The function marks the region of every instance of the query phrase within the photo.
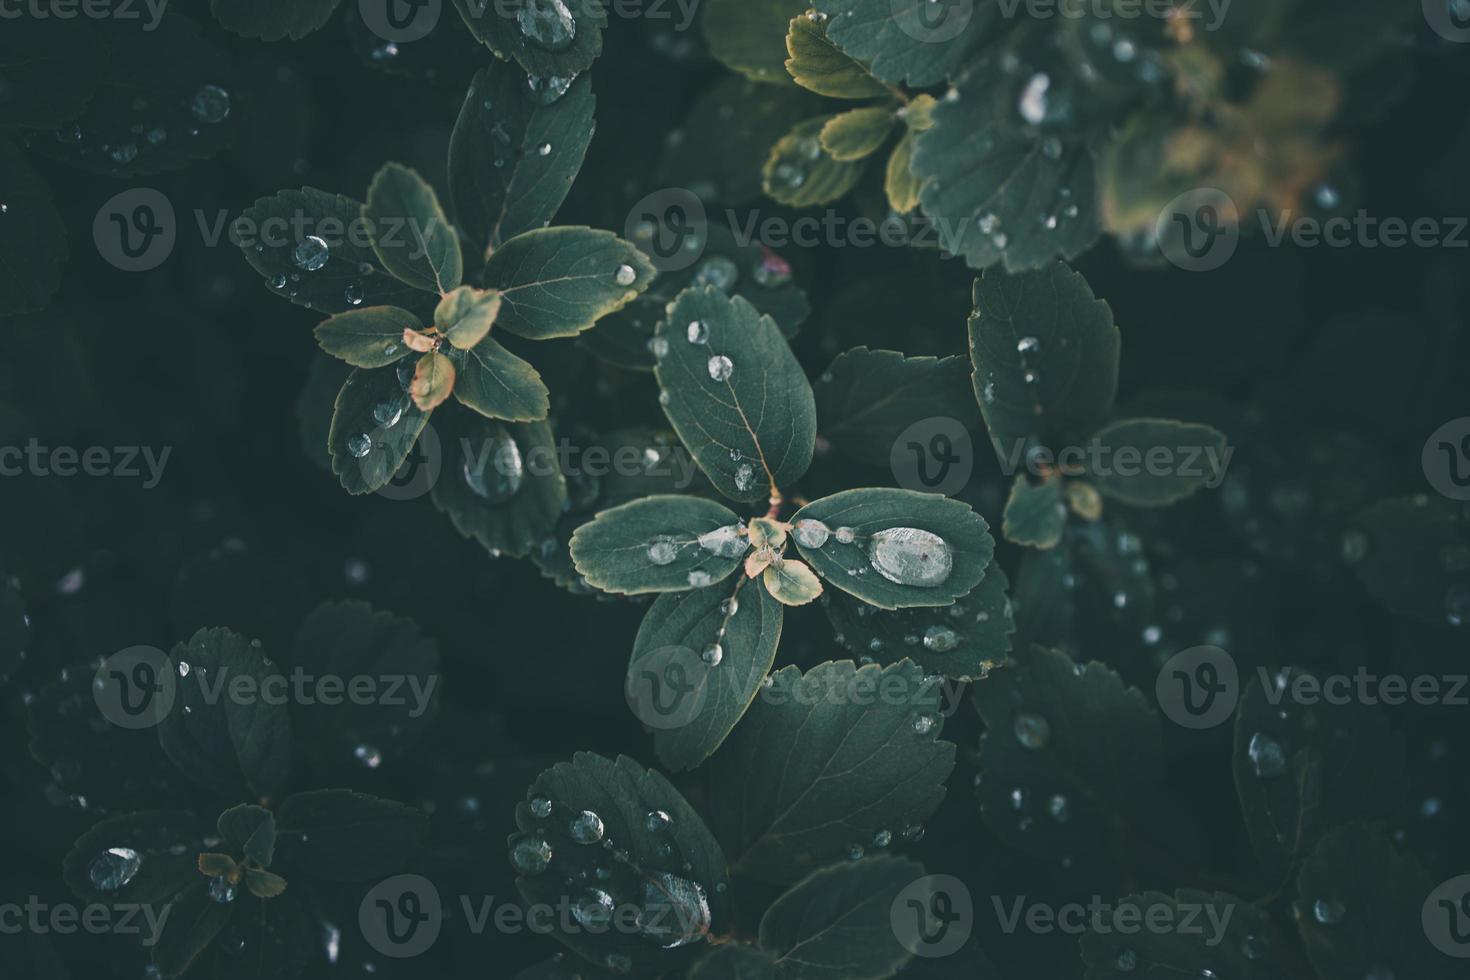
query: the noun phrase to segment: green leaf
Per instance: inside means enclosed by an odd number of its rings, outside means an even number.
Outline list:
[[[510,240],[493,253],[484,271],[484,285],[501,291],[503,305],[497,324],[503,329],[532,340],[574,336],[592,327],[600,318],[624,307],[646,289],[656,273],[652,263],[634,246],[605,231],[576,226],[530,230]]]
[[[579,959],[569,959],[563,954],[558,953],[555,957],[521,971],[514,976],[513,980],[612,980],[617,975],[591,966],[586,961]]]
[[[816,871],[779,897],[760,920],[759,946],[774,955],[777,973],[784,980],[885,980],[913,957],[900,942],[892,925],[892,907],[903,891],[925,876],[925,868],[914,861],[885,855],[853,863],[844,863]]]
[[[823,149],[833,159],[845,162],[863,159],[875,153],[888,138],[896,122],[895,114],[889,107],[878,106],[850,110],[829,119],[820,132],[819,137]]]
[[[707,0],[703,5],[701,26],[711,54],[726,66],[757,82],[789,84],[790,78],[785,69],[787,54],[785,39],[792,19],[805,11],[809,0]]]
[[[437,299],[391,276],[373,251],[362,223],[363,204],[349,197],[306,187],[299,190],[285,190],[255,201],[232,226],[230,237],[250,264],[265,280],[272,292],[300,306],[330,314],[374,307],[400,307],[426,320],[431,317]],[[328,247],[320,267],[311,268],[321,257],[319,243]]]
[[[895,455],[910,452],[908,445],[899,445],[901,435],[921,421],[954,420],[967,429],[978,429],[979,420],[970,380],[970,365],[964,357],[906,357],[898,352],[858,347],[838,355],[813,387],[822,436],[839,452],[855,461],[874,466],[890,466]]]
[[[406,358],[395,366],[376,369],[355,368],[337,395],[328,441],[333,470],[346,490],[353,494],[373,493],[387,485],[411,451],[429,417],[415,405],[408,392],[416,362]]]
[[[446,337],[454,348],[464,351],[473,348],[485,338],[496,320],[501,304],[500,294],[492,290],[479,290],[469,286],[460,286],[447,294],[442,298],[435,312],[435,325]]]
[[[826,18],[817,19],[806,12],[791,19],[786,40],[789,57],[785,62],[786,71],[798,85],[820,95],[842,99],[886,98],[891,93],[884,85],[870,76],[864,67],[845,54],[828,39],[825,26]]]
[[[1159,718],[1139,691],[1125,686],[1120,676],[1098,662],[1079,666],[1063,653],[1038,647],[974,687],[976,706],[987,727],[980,746],[981,779],[976,788],[985,825],[1010,846],[1035,856],[1053,860],[1097,850],[1100,840],[1114,839],[1125,816],[1154,791],[1163,774],[1163,748]]]
[[[158,726],[160,745],[176,767],[197,785],[224,797],[272,797],[285,783],[292,766],[292,731],[286,705],[269,694],[285,688],[285,679],[272,664],[260,644],[225,629],[203,629],[171,651],[174,664],[189,664],[188,676],[179,678],[175,704]]]
[[[361,601],[323,602],[308,614],[294,637],[290,664],[310,676],[342,678],[349,692],[360,677],[373,680],[372,697],[347,697],[337,704],[324,697],[292,706],[293,728],[306,750],[327,764],[339,764],[374,753],[378,759],[396,759],[408,751],[431,726],[439,710],[438,687],[441,682],[438,646],[411,620],[380,611]]]
[[[903,215],[912,213],[920,204],[923,181],[912,174],[912,160],[917,144],[917,133],[910,131],[905,133],[890,156],[885,173],[885,195],[893,212]]]
[[[725,579],[739,566],[748,544],[737,516],[720,503],[698,497],[663,495],[636,500],[599,513],[593,521],[578,528],[571,541],[571,553],[577,569],[592,586],[609,592],[632,595],[656,592],[675,592],[704,587]]]
[[[438,351],[428,352],[416,362],[415,372],[410,384],[409,392],[414,403],[427,415],[449,398],[454,387],[456,374],[454,365],[449,356]]]
[[[1205,976],[1211,974],[1243,980],[1262,980],[1276,973],[1261,961],[1273,926],[1267,915],[1234,895],[1182,889],[1171,895],[1155,892],[1124,896],[1113,903],[1101,922],[1089,919],[1089,929],[1081,938],[1081,953],[1087,968],[1084,980],[1121,980],[1126,977]],[[1121,935],[1121,922],[1165,923],[1161,928],[1147,927]]]
[[[742,575],[718,586],[662,595],[652,604],[638,631],[628,669],[626,690],[642,692],[646,683],[648,697],[634,704],[635,712],[653,733],[655,749],[661,762],[672,770],[687,770],[702,764],[726,739],[747,710],[773,664],[782,629],[783,609],[765,590]],[[658,697],[664,688],[679,693],[672,705]],[[712,666],[706,653],[717,645],[721,654]]]
[[[814,601],[822,594],[823,588],[820,580],[806,564],[790,559],[785,559],[767,566],[762,573],[762,582],[767,592],[780,603],[787,606],[801,606]]]
[[[1058,256],[1069,260],[1087,250],[1100,236],[1093,158],[1088,146],[1041,133],[1021,124],[1015,108],[1014,84],[996,84],[989,72],[977,71],[957,89],[957,98],[940,99],[932,112],[933,126],[919,136],[910,171],[921,183],[922,212],[936,223],[942,248],[964,258],[971,268],[984,269],[1001,262],[1010,271],[1043,269]]]
[[[290,795],[277,810],[277,817],[283,852],[289,838],[291,860],[282,864],[309,876],[333,881],[350,882],[368,881],[396,872],[411,858],[428,831],[428,820],[417,810],[399,803],[343,789],[324,789]]]
[[[1287,879],[1328,828],[1360,819],[1389,819],[1398,816],[1406,790],[1405,775],[1407,762],[1404,741],[1377,707],[1351,699],[1336,704],[1323,697],[1323,677],[1290,667],[1274,674],[1262,670],[1246,683],[1236,714],[1231,764],[1244,822],[1259,860],[1279,880]]]
[[[210,882],[196,875],[195,882],[177,896],[168,909],[168,916],[162,932],[152,950],[152,963],[163,977],[170,978],[183,974],[210,945],[229,920],[233,911],[232,905],[215,901],[209,894]]]
[[[822,604],[842,644],[852,653],[886,663],[905,656],[912,659],[926,670],[954,680],[969,681],[986,678],[992,668],[1006,660],[1011,648],[1011,636],[1016,630],[1006,574],[993,558],[979,585],[964,598],[943,609],[922,608],[888,611],[876,610],[863,601],[839,591],[828,593]]]
[[[489,553],[521,558],[541,544],[554,529],[567,501],[567,484],[558,464],[556,438],[548,422],[498,423],[472,413],[458,412],[441,432],[445,462],[440,477],[431,490],[433,505],[446,514],[460,534],[478,541]]]
[[[1094,438],[1108,466],[1106,471],[1090,474],[1090,480],[1104,496],[1138,507],[1165,506],[1189,497],[1202,486],[1218,485],[1224,476],[1226,436],[1210,426],[1165,419],[1137,418],[1114,421],[1098,432]],[[1151,454],[1159,454],[1168,461],[1156,471]]]
[[[663,408],[675,430],[719,491],[734,501],[751,502],[763,499],[800,479],[809,467],[815,447],[816,416],[812,388],[773,319],[760,315],[749,302],[708,287],[681,292],[657,330],[660,356],[655,371],[661,390],[668,395]]]
[[[974,310],[969,321],[970,350],[974,368],[974,388],[998,458],[1008,466],[1035,443],[1050,449],[1053,454],[1083,443],[1111,414],[1117,386],[1120,336],[1107,303],[1096,299],[1084,278],[1059,262],[1038,271],[1014,276],[991,270],[974,282]]]
[[[836,116],[828,115],[809,119],[797,125],[774,145],[762,171],[762,186],[766,194],[779,203],[794,207],[805,207],[830,203],[842,198],[857,185],[865,169],[865,161],[838,161],[822,147],[821,132]]]
[[[463,277],[463,257],[455,230],[449,223],[432,187],[412,169],[390,162],[379,170],[370,185],[362,213],[372,238],[372,247],[380,262],[393,276],[419,289],[443,294],[460,285]]]
[[[711,764],[711,808],[717,833],[739,870],[766,881],[791,882],[827,863],[844,858],[854,845],[868,847],[878,832],[888,830],[896,839],[922,825],[945,797],[944,783],[954,765],[955,746],[938,738],[943,726],[939,681],[908,660],[885,668],[842,661],[823,663],[803,675],[795,666],[777,671]]]
[[[921,606],[947,606],[979,585],[993,556],[994,543],[985,520],[966,504],[942,496],[897,489],[870,488],[845,491],[807,504],[792,517],[793,525],[807,519],[820,522],[830,532],[817,547],[803,543],[801,534],[796,536],[797,547],[818,574],[836,587],[872,605],[887,609]]]
[[[1033,484],[1026,473],[1020,473],[1014,479],[1004,511],[1003,535],[1012,543],[1045,550],[1055,547],[1061,540],[1067,523],[1068,513],[1065,497],[1065,480],[1058,475]]]
[[[327,22],[338,7],[340,0],[211,0],[211,10],[222,26],[240,36],[268,41],[275,41],[287,37],[298,40],[317,30]]]
[[[1461,627],[1470,617],[1470,504],[1420,495],[1384,500],[1353,518],[1350,532],[1359,534],[1364,556],[1353,565],[1362,586],[1390,611],[1428,623]]]
[[[469,88],[449,143],[449,182],[457,222],[481,249],[498,247],[505,240],[546,225],[558,212],[582,163],[593,134],[595,100],[589,75],[575,79],[563,96],[548,104],[528,90],[526,74],[509,63],[497,62],[478,71]]]
[[[232,852],[265,867],[269,867],[273,859],[277,835],[274,815],[263,807],[243,803],[223,812],[217,820],[217,830]]]
[[[62,861],[62,878],[77,897],[89,903],[128,903],[144,906],[163,906],[187,886],[199,880],[196,859],[214,828],[193,814],[181,811],[148,811],[111,816],[98,822],[78,838]],[[131,863],[127,851],[137,855],[140,861],[129,878],[127,871]]]
[[[576,3],[569,0],[527,0],[522,4],[499,3],[494,0],[452,0],[472,34],[504,61],[514,59],[529,76],[545,79],[548,84],[555,78],[572,78],[589,68],[602,51],[603,31],[607,23],[607,14],[603,0]]]
[[[244,906],[232,917],[216,938],[214,946],[227,954],[213,958],[215,980],[259,980],[264,976],[285,979],[298,975],[316,950],[320,934],[312,918],[292,894],[287,893],[263,902],[252,899],[242,891],[235,901]],[[249,950],[248,955],[236,955],[235,950]]]
[[[102,39],[88,22],[48,17],[23,16],[6,19],[6,29],[0,37],[0,58],[9,97],[0,103],[0,129],[56,129],[80,116],[98,87],[108,52]],[[7,193],[14,184],[6,180]]]
[[[536,369],[526,361],[513,354],[492,337],[487,336],[474,347],[456,358],[457,372],[454,393],[460,402],[486,418],[518,422],[545,420],[549,410],[549,392]]]
[[[695,964],[688,974],[690,980],[778,980],[774,956],[758,947],[730,942],[715,947]]]
[[[30,620],[26,610],[26,605],[16,580],[8,578],[0,569],[0,681],[8,679],[24,661],[31,636]]]
[[[413,313],[394,307],[371,307],[337,314],[319,324],[313,331],[323,351],[356,367],[365,368],[380,368],[394,363],[412,352],[403,342],[404,330],[421,330],[423,325]]]
[[[994,16],[985,5],[962,3],[947,4],[937,20],[934,0],[812,0],[812,6],[828,17],[827,37],[849,56],[864,64],[875,77],[892,84],[908,83],[916,87],[927,87],[955,76],[985,36]]]
[[[0,317],[37,311],[46,307],[60,284],[62,263],[68,256],[66,229],[52,199],[50,189],[16,146],[8,139],[0,138],[0,186],[4,187],[6,210],[0,223]]]
[[[640,908],[639,929],[572,927],[553,936],[585,959],[601,964],[622,961],[624,974],[679,971],[703,948],[702,936],[726,934],[733,925],[725,856],[699,815],[663,776],[623,756],[614,761],[589,753],[580,753],[540,774],[527,792],[527,799],[549,800],[550,811],[535,811],[529,803],[521,803],[515,812],[519,833],[510,840],[511,860],[520,874],[515,883],[526,902],[552,908],[585,907],[589,879],[612,900],[611,909]],[[541,858],[549,847],[549,863]]]

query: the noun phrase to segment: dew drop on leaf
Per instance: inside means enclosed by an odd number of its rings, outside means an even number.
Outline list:
[[[958,645],[959,638],[955,631],[945,626],[931,626],[926,630],[922,641],[925,648],[935,653],[945,653],[953,651]]]
[[[755,479],[753,466],[748,463],[742,463],[737,468],[734,475],[734,481],[738,490],[742,492],[748,491],[754,484]]]
[[[868,558],[871,565],[885,578],[898,585],[932,588],[940,585],[948,579],[953,567],[953,556],[947,543],[937,535],[919,528],[899,527],[876,532],[869,541]]]
[[[1283,775],[1287,769],[1287,761],[1284,749],[1274,737],[1262,732],[1258,732],[1252,735],[1248,745],[1248,755],[1255,773],[1259,778],[1274,778]]]
[[[564,51],[574,43],[576,32],[576,21],[564,0],[525,0],[517,15],[517,22],[521,32],[528,41],[548,51]]]
[[[703,549],[723,558],[731,559],[740,557],[745,554],[749,547],[749,540],[740,533],[741,529],[740,525],[728,525],[701,534],[698,539],[699,544]]]
[[[723,382],[730,378],[735,368],[730,358],[724,355],[715,355],[710,358],[707,364],[708,373],[711,379],[717,382]]]
[[[549,843],[542,838],[527,836],[516,840],[511,847],[510,857],[513,865],[519,872],[529,875],[536,875],[544,872],[552,860],[553,852]]]
[[[1313,903],[1312,912],[1313,918],[1319,923],[1325,925],[1335,925],[1341,921],[1345,913],[1345,909],[1341,902],[1330,899],[1318,899]]]
[[[142,858],[134,849],[118,847],[106,850],[97,855],[89,867],[89,877],[93,885],[101,891],[116,891],[126,886],[136,876],[142,865]]]
[[[221,122],[228,116],[231,110],[231,97],[227,91],[217,85],[207,84],[196,90],[190,102],[190,111],[195,118],[202,122],[213,124]]]
[[[630,265],[624,264],[619,267],[615,274],[615,280],[618,285],[623,286],[630,286],[636,281],[636,270]]]
[[[1042,716],[1032,713],[1022,713],[1016,715],[1013,722],[1013,731],[1018,742],[1027,749],[1038,750],[1045,748],[1049,741],[1051,731],[1049,722]]]
[[[725,256],[713,256],[704,262],[696,273],[692,283],[696,286],[712,286],[727,293],[735,286],[739,278],[739,268],[733,260]]]
[[[574,816],[569,825],[569,833],[576,842],[582,844],[593,844],[601,841],[604,835],[604,823],[598,814],[590,810],[585,810]]]
[[[354,458],[362,458],[370,452],[372,447],[372,440],[367,434],[359,433],[350,437],[347,441],[347,449]]]
[[[312,235],[308,237],[296,246],[292,255],[293,264],[301,270],[311,272],[320,270],[328,261],[330,254],[330,249],[327,242],[320,237]]]
[[[686,330],[686,337],[688,342],[692,344],[701,345],[707,343],[709,336],[709,327],[704,321],[698,320],[690,322]]]
[[[828,542],[831,530],[822,522],[814,519],[803,519],[796,522],[793,526],[792,533],[796,540],[802,547],[811,548],[821,548]]]
[[[601,930],[606,928],[611,922],[614,909],[614,901],[608,893],[600,889],[589,889],[573,906],[573,916],[584,928]]]
[[[235,900],[237,890],[236,885],[224,876],[216,876],[209,882],[208,892],[211,899],[217,903],[228,904]]]

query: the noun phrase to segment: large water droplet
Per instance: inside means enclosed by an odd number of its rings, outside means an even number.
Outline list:
[[[707,324],[701,320],[694,320],[689,323],[686,329],[686,338],[689,343],[699,345],[707,344],[709,337],[709,329]]]
[[[605,930],[612,921],[614,909],[614,901],[608,893],[600,889],[590,889],[573,905],[573,917],[585,928],[596,930]]]
[[[718,382],[726,381],[732,376],[734,365],[730,358],[724,355],[715,355],[710,358],[707,364],[708,373],[711,379]]]
[[[704,649],[701,656],[705,664],[711,667],[717,666],[722,662],[724,654],[723,648],[721,644],[717,642],[711,644]]]
[[[136,875],[141,868],[142,858],[134,849],[118,847],[106,850],[97,855],[89,867],[89,877],[94,887],[102,891],[116,891],[126,886]]]
[[[575,39],[576,31],[576,20],[564,0],[524,0],[517,17],[519,28],[527,40],[548,51],[561,51],[571,46]]]
[[[1287,771],[1287,760],[1285,752],[1279,741],[1264,732],[1258,732],[1252,735],[1248,745],[1248,755],[1255,773],[1259,778],[1272,778],[1280,776]]]
[[[521,873],[531,875],[540,874],[546,870],[552,860],[553,852],[549,843],[542,838],[527,836],[517,840],[512,844],[510,856],[513,866]]]
[[[706,892],[699,884],[664,872],[658,872],[645,879],[642,905],[638,919],[639,928],[643,935],[667,949],[683,946],[699,940],[709,932],[711,915]]]
[[[647,549],[648,558],[653,564],[661,566],[670,564],[677,558],[678,548],[675,539],[666,535],[662,535],[650,540]]]
[[[195,91],[190,103],[190,111],[195,118],[203,122],[213,124],[223,121],[231,112],[231,98],[228,92],[219,86],[210,84],[202,86]]]
[[[754,486],[755,478],[755,472],[753,466],[748,463],[742,463],[737,468],[734,474],[734,481],[738,490],[742,492],[748,491]]]
[[[882,530],[872,535],[868,548],[868,557],[871,564],[884,578],[899,585],[931,588],[946,582],[953,568],[953,557],[947,543],[940,537],[928,531],[916,528],[900,527]]]
[[[362,458],[370,452],[372,447],[372,440],[367,434],[359,433],[349,437],[346,444],[348,452],[355,458]]]
[[[493,504],[501,504],[511,499],[523,485],[525,473],[523,459],[518,445],[503,429],[490,445],[481,443],[479,451],[466,454],[462,469],[465,484],[477,495]]]
[[[330,254],[329,244],[321,237],[312,235],[308,237],[296,246],[292,254],[292,261],[297,268],[310,272],[317,271],[327,264]]]
[[[545,819],[549,817],[553,811],[553,803],[549,798],[542,796],[536,796],[531,799],[528,805],[531,812],[537,819]]]
[[[585,810],[574,816],[569,825],[569,833],[576,842],[582,844],[591,844],[599,842],[604,837],[604,823],[598,814],[590,810]]]
[[[831,530],[822,522],[814,519],[803,519],[795,522],[792,529],[792,533],[798,543],[804,548],[821,548],[828,542]]]
[[[744,555],[749,547],[749,540],[739,532],[743,529],[738,525],[729,525],[701,534],[698,539],[700,546],[706,550],[720,557],[729,559],[738,558]]]

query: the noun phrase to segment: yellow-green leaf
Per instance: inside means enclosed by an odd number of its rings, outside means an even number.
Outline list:
[[[864,161],[837,161],[824,151],[820,138],[821,129],[834,117],[822,116],[801,122],[774,146],[763,170],[763,188],[768,195],[780,203],[795,207],[825,204],[842,198],[858,183],[864,171]]]
[[[914,132],[910,131],[904,135],[889,158],[885,180],[885,190],[890,206],[897,213],[906,215],[919,206],[922,181],[913,175],[910,168],[916,141]]]
[[[884,85],[871,77],[863,66],[838,49],[826,36],[825,19],[815,19],[811,11],[791,19],[786,41],[789,57],[785,63],[786,70],[799,85],[821,95],[845,99],[862,99],[880,97],[890,94]]]
[[[448,398],[454,387],[455,369],[453,364],[445,354],[434,352],[426,355],[418,362],[410,389],[410,393],[415,403],[422,412],[430,412]]]
[[[278,897],[287,889],[287,883],[285,879],[271,872],[256,868],[247,868],[245,872],[245,882],[248,889],[255,896],[262,899]]]
[[[807,604],[822,594],[822,584],[813,571],[804,563],[794,560],[783,560],[766,568],[762,577],[764,585],[773,598],[784,605],[797,606]]]
[[[435,314],[435,324],[455,348],[466,350],[475,347],[489,332],[501,307],[501,296],[496,290],[482,290],[467,286],[461,286],[442,297]]]
[[[887,139],[897,120],[892,110],[884,105],[850,110],[832,118],[823,126],[819,137],[822,147],[833,159],[844,162],[863,159],[877,151]]]

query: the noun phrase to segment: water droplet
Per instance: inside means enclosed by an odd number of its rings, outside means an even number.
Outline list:
[[[113,147],[109,154],[110,158],[116,163],[121,164],[127,164],[136,158],[138,152],[137,147],[134,143],[128,142]]]
[[[1018,340],[1016,349],[1018,353],[1025,354],[1034,352],[1038,350],[1041,345],[1037,337],[1027,336]]]
[[[755,476],[755,472],[753,466],[748,463],[742,463],[737,468],[734,475],[734,481],[738,490],[742,492],[748,491],[754,486]]]
[[[1458,583],[1449,587],[1445,597],[1445,612],[1448,623],[1453,626],[1462,626],[1470,617],[1470,587],[1462,583]]]
[[[553,803],[549,798],[542,796],[535,796],[529,802],[529,808],[534,817],[541,819],[545,819],[549,817],[553,811]]]
[[[569,831],[573,839],[579,844],[595,844],[604,837],[604,823],[598,814],[589,810],[584,810],[571,820],[569,827]]]
[[[959,636],[954,630],[944,626],[931,626],[925,631],[922,642],[925,648],[935,653],[947,653],[952,651],[959,645]]]
[[[528,94],[533,102],[544,105],[553,104],[566,94],[576,77],[576,74],[569,76],[528,76],[527,81]]]
[[[733,373],[734,365],[730,358],[724,355],[715,355],[710,358],[707,364],[708,373],[711,379],[717,382],[727,381]]]
[[[228,92],[219,86],[210,84],[202,86],[194,92],[190,105],[190,111],[195,118],[206,123],[215,124],[224,120],[231,112],[231,98]]]
[[[279,272],[272,276],[269,282],[272,288],[278,289],[284,289],[287,284],[287,275],[283,272]]]
[[[621,286],[630,286],[636,281],[637,275],[636,270],[630,265],[624,264],[619,267],[615,274],[615,282]]]
[[[141,868],[142,858],[134,849],[120,847],[107,849],[96,856],[89,868],[89,877],[94,887],[102,891],[117,891],[131,882]]]
[[[806,548],[822,548],[827,542],[830,535],[829,528],[823,522],[813,519],[802,519],[795,522],[792,529],[792,533],[798,544]]]
[[[525,470],[523,458],[518,444],[501,428],[490,444],[482,443],[478,452],[466,452],[461,473],[466,484],[476,495],[493,504],[504,504],[517,494],[524,482]]]
[[[574,43],[576,32],[576,21],[564,0],[524,0],[516,18],[521,32],[527,40],[548,51],[560,51],[569,48]]]
[[[292,255],[293,264],[301,270],[311,272],[317,271],[327,264],[330,254],[330,249],[327,242],[320,237],[312,235],[308,237],[296,246]]]
[[[381,426],[385,428],[392,428],[401,419],[405,405],[399,399],[379,401],[373,408],[372,413],[374,420]]]
[[[370,452],[372,447],[372,440],[367,434],[359,433],[348,438],[346,446],[350,454],[355,458],[362,458]]]
[[[856,537],[854,529],[844,526],[836,529],[834,536],[837,542],[843,544],[854,544]]]
[[[669,353],[669,344],[667,338],[660,336],[654,336],[649,339],[647,346],[656,359],[662,359]]]
[[[687,341],[691,344],[702,345],[708,342],[710,332],[707,324],[701,320],[694,320],[689,323],[686,332]]]
[[[1047,94],[1051,83],[1049,76],[1044,73],[1036,73],[1028,82],[1021,94],[1018,105],[1020,113],[1024,120],[1033,125],[1038,125],[1045,120],[1048,108]]]
[[[1318,899],[1313,903],[1312,914],[1314,919],[1319,923],[1325,925],[1335,925],[1341,921],[1346,911],[1342,903],[1331,899]]]
[[[711,914],[706,891],[696,883],[665,872],[658,872],[644,879],[642,906],[637,920],[642,934],[667,949],[683,946],[701,939],[708,933],[711,922]]]
[[[933,731],[936,725],[936,721],[933,716],[926,714],[920,714],[914,718],[911,725],[912,729],[916,734],[925,735]]]
[[[677,557],[678,549],[676,540],[670,536],[662,535],[656,537],[649,542],[647,549],[648,558],[654,565],[663,566],[673,563]]]
[[[538,837],[525,836],[515,841],[511,847],[510,858],[514,867],[523,874],[536,875],[545,871],[552,860],[553,850],[547,841]]]
[[[552,151],[552,144],[548,142],[541,144],[537,149],[538,155],[545,157],[549,156]]]
[[[1049,741],[1051,731],[1049,722],[1043,717],[1036,714],[1023,712],[1016,715],[1013,721],[1013,732],[1018,742],[1027,749],[1038,750],[1045,748]]]
[[[1070,804],[1065,796],[1058,794],[1052,796],[1048,804],[1048,812],[1057,823],[1065,823],[1070,817]]]
[[[733,260],[725,256],[716,255],[706,260],[694,276],[693,286],[710,286],[727,293],[735,286],[739,278],[739,268]]]
[[[1255,933],[1250,933],[1242,940],[1241,951],[1248,960],[1262,960],[1269,954],[1269,945],[1265,938]]]
[[[351,283],[345,289],[343,295],[344,300],[348,305],[356,307],[361,305],[364,299],[364,292],[362,286],[356,283]]]
[[[749,540],[739,532],[743,529],[738,525],[728,525],[701,534],[698,539],[699,546],[721,558],[732,559],[742,557],[749,548]]]
[[[1266,733],[1258,732],[1252,735],[1248,745],[1248,755],[1255,773],[1260,778],[1277,778],[1286,772],[1288,764],[1286,754],[1279,741]]]
[[[583,927],[596,930],[604,930],[611,924],[614,910],[614,901],[608,893],[600,889],[590,889],[573,906],[573,916]]]
[[[672,819],[667,812],[660,810],[648,812],[645,818],[645,826],[649,833],[658,833],[668,830],[672,825]]]
[[[689,571],[687,579],[690,586],[696,588],[703,588],[708,586],[713,583],[713,578],[710,573],[702,569],[697,569]]]
[[[953,557],[947,543],[937,535],[919,528],[899,527],[876,532],[869,541],[868,558],[871,565],[886,579],[900,585],[920,587],[936,587],[948,579],[953,567]]]
[[[217,903],[227,904],[235,901],[237,886],[225,876],[216,876],[210,880],[208,891],[210,898]]]
[[[1125,948],[1118,951],[1115,960],[1115,966],[1121,972],[1131,972],[1136,968],[1137,962],[1137,955],[1132,949]]]
[[[722,662],[724,653],[722,645],[718,643],[712,643],[703,650],[701,657],[705,664],[711,667],[717,666]]]
[[[383,758],[381,751],[371,745],[363,744],[355,747],[354,755],[366,768],[375,769],[381,765]]]

